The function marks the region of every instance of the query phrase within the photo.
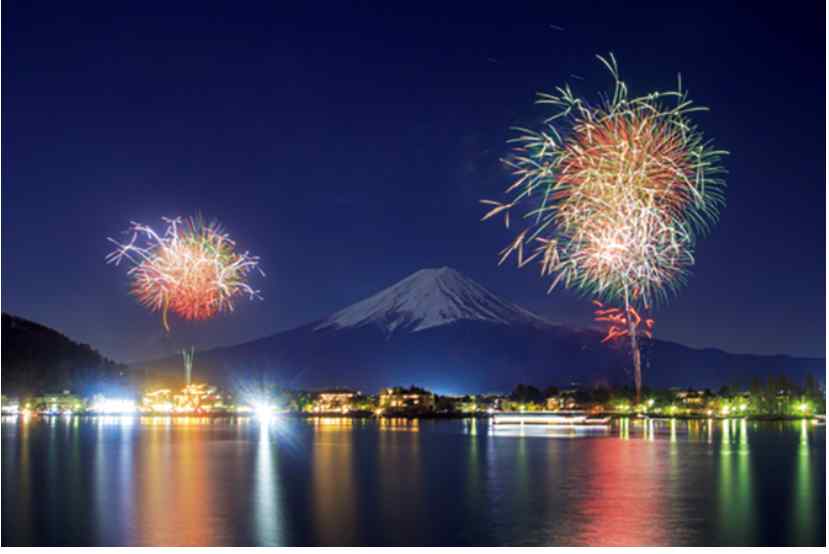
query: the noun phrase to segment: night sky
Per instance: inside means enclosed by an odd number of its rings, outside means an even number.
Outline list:
[[[2,309],[55,328],[123,362],[170,353],[177,343],[192,342],[201,347],[242,342],[316,319],[379,290],[423,267],[451,266],[503,296],[563,324],[589,325],[592,306],[567,290],[547,295],[534,267],[497,266],[497,253],[512,236],[498,223],[479,223],[482,198],[499,198],[510,177],[498,159],[507,153],[510,125],[534,125],[550,112],[533,104],[535,94],[566,82],[592,97],[612,84],[594,55],[613,51],[633,94],[673,87],[680,72],[693,100],[712,109],[695,119],[717,146],[729,150],[727,205],[713,234],[699,242],[688,286],[656,315],[656,337],[695,346],[764,354],[825,355],[825,103],[824,11],[815,2],[736,8],[724,2],[625,7],[617,1],[577,10],[571,3],[547,2],[547,12],[510,2],[491,9],[438,4],[421,9],[438,15],[403,13],[401,3],[381,14],[377,6],[352,9],[310,2],[305,13],[276,2],[262,13],[238,4],[133,3],[133,13],[117,3],[4,4],[2,48]],[[120,236],[132,220],[157,225],[162,217],[197,213],[220,219],[242,247],[262,256],[264,302],[239,302],[237,311],[194,326],[173,318],[173,334],[165,339],[158,319],[129,296],[125,269],[106,265],[107,236]]]

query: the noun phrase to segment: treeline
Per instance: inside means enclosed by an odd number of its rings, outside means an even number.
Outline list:
[[[764,377],[756,376],[749,386],[733,385],[723,386],[717,390],[692,388],[654,389],[643,387],[642,397],[652,399],[658,402],[670,402],[681,392],[689,392],[712,398],[729,398],[748,395],[757,404],[757,408],[772,410],[779,406],[784,399],[800,398],[817,402],[825,401],[825,393],[812,373],[808,373],[802,383],[795,382],[784,374],[772,375]],[[550,397],[568,396],[580,403],[605,403],[617,400],[634,400],[635,392],[631,386],[620,386],[610,387],[605,385],[587,386],[575,385],[565,388],[554,386],[539,388],[532,385],[517,384],[508,397],[515,402],[542,404]]]

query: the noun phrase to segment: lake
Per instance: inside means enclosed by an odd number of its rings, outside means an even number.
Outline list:
[[[2,545],[15,545],[825,545],[825,427],[803,422],[620,420],[607,431],[556,432],[540,427],[493,428],[487,419],[421,420],[278,417],[265,424],[253,419],[74,417],[26,418],[2,418]]]

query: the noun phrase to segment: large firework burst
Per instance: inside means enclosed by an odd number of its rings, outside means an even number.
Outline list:
[[[482,200],[492,207],[483,220],[502,214],[509,228],[511,209],[521,209],[526,224],[501,253],[501,263],[515,252],[520,266],[539,258],[542,276],[552,276],[551,291],[559,284],[610,302],[624,302],[624,314],[632,307],[647,307],[664,300],[684,282],[689,267],[694,263],[695,240],[716,222],[719,210],[724,204],[724,179],[720,160],[727,152],[714,149],[689,118],[690,113],[707,109],[691,103],[679,80],[676,90],[630,98],[626,84],[620,78],[614,55],[599,58],[614,78],[613,94],[594,105],[573,93],[569,86],[558,87],[555,94],[539,94],[538,103],[553,106],[556,111],[539,130],[520,129],[513,155],[505,160],[516,179],[507,189],[507,202]],[[636,333],[631,317],[626,319],[633,349],[637,392],[642,384]]]
[[[156,233],[151,227],[133,222],[131,226],[131,240],[124,244],[109,238],[118,248],[107,256],[107,262],[118,264],[125,259],[133,265],[127,272],[131,279],[131,291],[141,303],[153,311],[161,311],[164,328],[169,331],[168,312],[172,311],[184,319],[195,320],[209,319],[221,311],[233,311],[235,298],[239,296],[258,297],[259,293],[246,282],[250,271],[258,270],[258,257],[236,251],[236,245],[217,223],[206,224],[201,218],[163,218],[167,229],[161,234]]]

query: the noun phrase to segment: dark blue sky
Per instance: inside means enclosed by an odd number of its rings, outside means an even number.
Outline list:
[[[268,334],[323,316],[424,267],[450,265],[498,293],[558,321],[586,326],[592,313],[589,302],[563,290],[548,296],[534,268],[496,267],[496,254],[509,238],[500,224],[480,224],[480,198],[498,196],[510,177],[497,160],[506,153],[510,125],[535,123],[548,112],[533,103],[535,93],[567,81],[590,96],[611,84],[594,54],[613,51],[634,94],[673,86],[679,71],[694,100],[712,109],[696,119],[718,146],[730,150],[727,206],[713,234],[700,242],[689,286],[656,314],[658,338],[740,352],[825,356],[825,100],[824,10],[812,2],[738,8],[723,2],[626,7],[617,2],[585,7],[548,2],[546,11],[509,2],[496,7],[436,5],[418,14],[374,7],[344,9],[314,2],[304,13],[273,2],[270,11],[253,11],[243,4],[133,3],[133,12],[112,2],[4,5],[2,48],[2,309],[49,325],[122,361],[163,354],[177,343],[228,344]],[[240,302],[238,312],[195,326],[173,320],[173,336],[164,340],[157,314],[149,314],[128,295],[124,270],[105,265],[107,238],[124,230],[131,219],[154,224],[162,217],[198,212],[220,219],[241,245],[262,257],[264,302]]]

